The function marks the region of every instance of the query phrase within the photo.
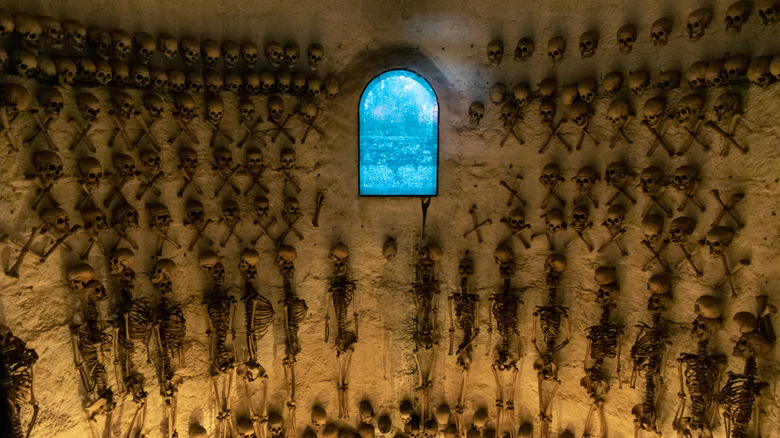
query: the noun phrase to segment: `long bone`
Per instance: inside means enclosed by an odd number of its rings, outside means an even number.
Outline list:
[[[267,143],[263,139],[262,137],[258,135],[256,131],[256,127],[264,121],[260,118],[255,124],[255,125],[250,127],[247,121],[240,119],[238,123],[239,127],[247,134],[237,145],[238,149],[242,149],[244,145],[249,139],[250,137],[255,139],[263,145],[263,146],[268,147]]]
[[[182,197],[184,192],[189,185],[192,185],[199,194],[203,194],[203,192],[199,185],[194,180],[194,172],[190,173],[187,169],[181,168],[181,173],[185,180],[184,184],[181,188],[177,193],[177,195],[180,199]]]
[[[16,120],[20,118],[20,113],[15,114],[9,118],[7,108],[4,106],[0,106],[0,122],[2,122],[2,126],[0,128],[0,135],[4,135],[8,140],[12,150],[15,152],[21,151],[21,146],[19,145],[18,140],[12,131],[13,125]]]
[[[507,128],[507,132],[502,139],[499,145],[503,147],[508,139],[509,139],[510,135],[516,139],[520,145],[524,145],[525,142],[521,136],[516,133],[515,128],[522,119],[521,115],[517,120],[510,124]]]
[[[285,178],[285,186],[283,190],[283,193],[286,189],[286,184],[289,183],[292,185],[296,192],[300,192],[301,190],[300,186],[299,185],[291,175],[292,169],[278,168],[280,169],[277,170],[282,172]]]
[[[510,207],[514,198],[518,199],[519,202],[524,206],[528,205],[522,198],[519,194],[517,190],[513,189],[509,184],[502,180],[498,183],[510,192],[510,196],[507,202],[507,207]],[[515,179],[524,179],[519,174]]]
[[[96,229],[91,230],[90,229],[91,233],[89,237],[89,242],[85,250],[80,256],[81,260],[86,260],[96,244],[100,247],[102,253],[105,255],[107,254],[106,250],[99,237],[100,232],[105,230],[94,228]]]
[[[659,131],[650,125],[647,120],[644,120],[640,123],[651,132],[655,138],[654,142],[651,146],[646,155],[648,157],[652,156],[656,149],[659,144],[664,148],[670,157],[674,156],[675,152],[666,142],[663,138],[663,133],[659,133]],[[663,132],[663,123],[660,128]]]
[[[117,136],[121,136],[125,142],[127,147],[132,150],[135,146],[135,142],[131,141],[127,134],[126,125],[127,120],[132,116],[127,115],[127,118],[123,117],[117,117],[116,113],[111,113],[110,111],[110,116],[116,127],[113,135],[109,143],[111,147],[115,146]]]
[[[79,231],[83,231],[83,227],[79,225],[73,225],[68,231],[54,241],[51,247],[41,256],[40,261],[43,264],[51,254],[60,246],[66,247],[65,241],[74,234]]]
[[[229,184],[233,189],[236,195],[240,194],[242,192],[231,182],[236,173],[243,169],[243,165],[237,163],[230,171],[226,176],[221,171],[218,176],[221,178],[221,182],[215,190],[214,196],[217,197],[224,187]]]
[[[725,130],[719,126],[716,122],[710,120],[705,122],[705,126],[712,128],[716,133],[723,137],[727,141],[720,156],[727,156],[729,151],[728,145],[732,144],[740,150],[744,154],[748,153],[748,148],[743,146],[735,139],[733,134]]]
[[[174,111],[172,114],[177,126],[179,130],[168,141],[168,143],[174,143],[183,133],[187,135],[191,140],[194,144],[199,145],[200,143],[198,139],[192,131],[189,126],[196,117],[197,119],[197,115],[192,115],[192,117],[188,119],[182,113],[178,111]]]
[[[696,184],[695,182],[691,184],[692,185],[681,193],[685,196],[676,210],[681,213],[686,208],[688,201],[692,201],[700,210],[701,212],[705,212],[705,206],[695,198],[695,192]]]
[[[264,235],[273,241],[274,241],[269,232],[269,230],[272,226],[276,224],[277,218],[272,216],[270,221],[268,225],[264,226],[258,221],[260,220],[255,220],[254,224],[259,227],[262,231],[256,238],[252,240],[251,244],[254,246]]]
[[[323,192],[317,192],[315,200],[315,212],[312,219],[312,226],[317,227],[319,226],[319,218],[322,206],[324,202],[325,196]]]
[[[711,193],[722,208],[720,212],[716,217],[711,226],[719,225],[724,215],[728,214],[736,224],[737,228],[741,229],[744,227],[744,223],[737,217],[733,211],[735,205],[744,198],[744,193],[733,193],[727,203],[723,201],[718,190],[714,188]]]
[[[530,243],[520,234],[526,229],[532,228],[529,224],[524,224],[519,230],[514,230],[511,226],[509,222],[506,218],[502,218],[500,222],[504,224],[512,233],[512,234],[501,242],[502,244],[506,243],[515,237],[519,237],[518,238],[526,249],[530,249]]]
[[[482,238],[480,228],[486,224],[491,225],[492,221],[489,217],[480,223],[477,218],[476,213],[476,206],[475,204],[470,208],[469,213],[472,219],[473,224],[473,228],[472,228],[463,234],[464,238],[473,232],[476,232],[478,238],[478,242],[482,244]]]
[[[158,237],[157,253],[159,256],[162,252],[162,247],[164,242],[168,242],[178,249],[182,246],[174,240],[164,231],[156,225],[151,225],[150,227],[155,233]]]
[[[144,196],[150,188],[151,189],[158,194],[160,190],[156,188],[155,185],[159,179],[165,176],[165,172],[161,170],[154,175],[151,179],[147,181],[142,183],[143,187],[141,189],[136,195],[136,200],[142,200]]]
[[[36,226],[32,230],[29,238],[24,246],[21,250],[13,266],[7,271],[6,270],[6,275],[16,278],[20,277],[19,276],[19,271],[26,255],[30,250],[30,248],[40,228]]]
[[[617,201],[617,199],[621,194],[628,199],[634,205],[638,202],[626,192],[626,187],[630,185],[629,181],[625,183],[621,185],[613,184],[612,187],[616,188],[616,193],[608,200],[606,204],[611,206],[613,204]]]
[[[545,128],[550,132],[549,136],[538,151],[540,154],[544,153],[546,149],[549,145],[554,137],[568,150],[566,151],[572,152],[573,148],[560,137],[559,132],[562,127],[566,121],[566,119],[561,119],[555,129],[552,128],[552,123],[544,123]]]
[[[234,139],[230,136],[219,126],[218,122],[206,119],[205,122],[207,126],[211,129],[215,139],[217,133],[220,135],[230,144],[234,143]],[[211,143],[213,146],[213,138]]]
[[[617,245],[623,256],[629,255],[620,242],[619,238],[626,232],[626,228],[622,228],[616,231],[609,230],[611,235],[609,240],[602,245],[602,246],[596,251],[600,253],[604,251],[613,243]],[[605,226],[606,228],[606,224],[602,224]]]
[[[94,126],[94,122],[86,122],[86,126],[82,126],[75,118],[69,118],[67,121],[73,126],[74,126],[78,134],[78,135],[71,144],[68,149],[71,150],[75,149],[81,142],[85,143],[90,151],[94,153],[98,151],[89,136],[91,133]]]
[[[239,218],[233,221],[228,221],[223,218],[219,221],[224,223],[228,229],[228,235],[220,243],[220,247],[225,247],[227,242],[231,236],[235,234],[235,230],[241,219]],[[239,243],[243,243],[243,239],[236,234],[236,238],[238,239]]]
[[[213,241],[205,235],[202,235],[208,225],[212,223],[212,219],[209,218],[204,220],[202,225],[197,230],[196,234],[191,241],[188,247],[188,250],[192,251],[192,250],[196,244],[200,239],[204,239],[208,245],[213,245]]]
[[[580,230],[570,225],[573,230],[577,233],[563,245],[567,248],[572,244],[578,239],[582,240],[586,245],[589,249],[590,252],[592,252],[594,248],[592,244],[585,238],[584,233],[586,229],[592,228],[593,224],[591,221]]]
[[[685,245],[685,241],[681,241],[677,243],[683,253],[685,258],[677,265],[678,269],[683,263],[687,262],[695,272],[698,277],[702,276],[703,274],[700,268],[698,268],[693,260],[693,256],[701,249],[701,246],[695,249],[694,252],[690,252]]]
[[[273,131],[277,131],[272,137],[272,142],[275,142],[279,134],[284,134],[291,143],[295,145],[295,138],[290,134],[288,130],[284,127],[291,116],[289,113],[287,117],[281,125],[274,120],[270,119],[267,121],[271,123],[276,126],[259,132],[266,133]]]
[[[267,194],[271,194],[267,187],[263,185],[260,181],[262,176],[266,169],[266,166],[263,165],[257,172],[253,173],[250,170],[249,172],[252,177],[252,181],[250,185],[244,192],[244,196],[248,195],[248,194],[256,185]]]
[[[680,127],[687,133],[689,138],[685,142],[681,148],[677,151],[676,155],[681,156],[685,154],[690,147],[690,146],[694,141],[700,145],[701,145],[705,152],[709,151],[710,146],[708,145],[698,137],[698,132],[701,126],[702,121],[697,119],[690,130],[687,126],[683,126],[680,121],[675,119]]]
[[[640,243],[651,252],[653,258],[643,266],[643,271],[646,271],[654,260],[658,262],[663,269],[666,270],[667,266],[660,257],[660,252],[667,246],[669,242],[668,240],[664,240],[657,251],[647,240],[642,240]]]
[[[575,147],[576,150],[581,150],[583,143],[584,139],[586,136],[597,146],[600,142],[588,131],[589,120],[581,125],[575,125],[576,129],[580,131],[580,135],[578,139],[577,143]]]
[[[49,131],[51,125],[59,119],[59,116],[53,116],[55,115],[48,116],[47,120],[44,123],[40,117],[37,109],[27,111],[33,115],[33,118],[36,123],[38,130],[31,136],[24,140],[24,143],[29,144],[39,135],[42,133],[51,151],[58,151],[59,149],[54,142]]]
[[[609,144],[609,148],[613,149],[617,143],[618,140],[622,138],[629,144],[633,144],[634,143],[627,135],[624,131],[631,119],[632,115],[627,115],[621,124],[615,127],[615,133]]]
[[[294,227],[297,222],[303,215],[299,214],[294,216],[292,220],[290,221],[285,220],[288,228],[279,236],[276,238],[276,242],[283,242],[284,240],[291,231],[294,231]],[[299,240],[303,240],[303,237],[295,229],[295,231],[299,238]]]
[[[58,207],[60,205],[58,201],[52,196],[51,189],[53,188],[54,182],[48,182],[42,180],[43,186],[40,190],[38,197],[31,206],[32,210],[37,210],[40,203],[44,198],[48,198],[51,203],[54,207]]]

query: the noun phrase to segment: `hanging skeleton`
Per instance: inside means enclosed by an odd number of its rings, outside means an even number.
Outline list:
[[[708,355],[708,348],[710,340],[716,330],[720,328],[721,324],[720,318],[722,313],[720,300],[712,296],[704,295],[697,299],[694,309],[698,316],[693,322],[691,333],[698,346],[696,353],[681,353],[677,359],[680,382],[680,391],[678,395],[680,402],[673,421],[673,428],[681,435],[693,436],[693,431],[697,431],[700,437],[712,436],[716,403],[716,386],[719,379],[721,365],[725,364],[725,357],[720,356]],[[687,385],[690,402],[690,416],[685,418],[686,398],[685,389]]]
[[[298,339],[298,333],[299,325],[306,316],[308,309],[305,301],[297,297],[291,286],[295,271],[294,262],[297,257],[297,253],[294,247],[287,245],[279,245],[277,252],[276,264],[283,279],[284,297],[283,302],[285,313],[285,335],[286,339],[285,350],[285,357],[283,361],[285,372],[285,380],[287,388],[287,414],[285,432],[287,438],[295,438],[296,434],[296,400],[295,391],[296,387],[295,376],[295,367],[296,357],[301,349]]]
[[[329,257],[333,262],[334,279],[331,283],[328,292],[330,296],[337,325],[337,336],[335,341],[338,379],[339,418],[349,418],[348,390],[349,376],[352,355],[354,351],[354,346],[358,338],[358,315],[353,303],[355,287],[354,282],[348,280],[347,276],[349,264],[349,248],[342,243],[338,243],[330,250]],[[350,330],[347,318],[350,305],[353,305],[353,313],[354,331]],[[330,315],[329,310],[325,317],[325,342],[329,340],[329,323]]]
[[[9,438],[22,438],[29,437],[35,425],[39,408],[34,392],[34,366],[38,359],[38,355],[34,349],[28,348],[25,342],[14,335],[7,326],[0,324],[0,363],[3,379],[0,383],[6,390],[10,407],[10,413],[11,426]],[[22,406],[25,402],[29,403],[33,410],[26,434],[22,424]]]
[[[421,422],[423,425],[430,414],[430,395],[432,387],[434,366],[436,361],[436,346],[438,345],[439,335],[437,324],[437,303],[439,291],[438,281],[434,278],[434,263],[441,258],[442,251],[437,244],[429,244],[418,251],[418,257],[416,268],[418,281],[413,283],[410,291],[413,297],[416,312],[415,319],[416,326],[415,331],[415,342],[414,355],[418,373],[418,390],[420,394],[419,398],[421,407]],[[426,356],[421,359],[420,352],[421,347]]]
[[[532,337],[532,341],[539,357],[534,363],[534,368],[537,372],[539,404],[540,410],[539,416],[541,424],[540,431],[540,437],[545,438],[549,437],[549,429],[552,419],[551,411],[553,399],[561,383],[557,376],[558,367],[553,361],[553,355],[569,343],[570,333],[570,328],[568,320],[568,309],[555,304],[556,296],[561,274],[566,268],[566,258],[559,254],[551,254],[545,263],[546,275],[546,282],[548,289],[548,304],[544,306],[538,306],[534,316],[537,320],[544,340],[542,349],[537,343],[536,334],[536,321],[534,321],[534,329]],[[558,342],[562,319],[567,320],[567,337],[559,345]],[[514,422],[510,421],[513,438],[515,434]]]
[[[241,299],[244,303],[245,313],[246,335],[248,358],[245,364],[238,365],[237,374],[244,381],[245,398],[248,408],[253,431],[256,438],[265,438],[267,434],[267,419],[266,400],[268,376],[263,366],[258,362],[257,349],[257,341],[264,336],[273,322],[274,312],[271,302],[265,297],[259,293],[252,282],[257,276],[257,270],[255,266],[259,260],[259,254],[255,250],[248,248],[242,252],[239,264],[239,270],[245,281],[245,292]],[[263,381],[263,400],[259,414],[256,413],[253,407],[249,390],[249,383],[259,378]],[[239,430],[241,425],[239,420]]]
[[[667,342],[663,337],[661,325],[661,312],[671,307],[672,297],[670,291],[670,279],[665,274],[657,274],[652,276],[648,282],[648,288],[651,294],[647,307],[652,316],[652,325],[641,323],[635,342],[631,349],[631,356],[633,363],[633,368],[630,380],[630,386],[634,389],[637,376],[643,371],[645,378],[645,394],[643,402],[634,406],[631,411],[635,418],[634,422],[635,436],[640,429],[660,434],[656,421],[656,397],[662,383],[661,371]]]
[[[182,377],[174,373],[172,359],[177,357],[180,365],[182,361],[181,352],[186,331],[186,324],[181,305],[171,301],[172,289],[172,276],[176,266],[170,259],[158,259],[151,277],[152,284],[159,295],[159,305],[157,309],[155,325],[153,329],[161,357],[159,374],[161,393],[164,400],[166,412],[164,416],[167,420],[167,432],[168,438],[172,438],[178,435],[176,430],[177,414],[178,387],[183,381]]]
[[[747,312],[739,312],[734,316],[734,320],[742,334],[735,346],[732,355],[745,359],[745,367],[741,374],[729,372],[727,381],[716,396],[721,408],[727,438],[743,438],[748,436],[747,432],[754,408],[756,413],[755,424],[755,437],[761,437],[760,418],[760,391],[769,385],[765,382],[756,382],[757,374],[756,358],[765,357],[769,354],[776,337],[771,321],[771,314],[776,312],[776,307],[767,303],[767,296],[758,296],[757,300],[760,307],[760,311],[757,317]]]
[[[519,315],[522,309],[523,301],[512,292],[511,279],[515,269],[514,256],[511,246],[499,245],[494,252],[494,260],[499,266],[499,274],[503,281],[502,291],[491,296],[491,312],[489,312],[487,354],[492,345],[493,319],[495,318],[497,331],[499,338],[497,344],[493,349],[493,361],[492,368],[496,384],[496,402],[497,414],[496,418],[497,436],[503,436],[503,423],[504,405],[508,413],[509,427],[513,437],[516,432],[514,413],[514,401],[516,384],[519,371],[517,366],[520,356],[518,334]],[[508,395],[505,393],[500,374],[505,371],[509,371],[511,375],[511,382]],[[504,395],[508,396],[505,404]]]
[[[623,329],[621,325],[610,324],[610,311],[619,288],[615,278],[615,269],[611,267],[599,266],[595,272],[595,278],[599,286],[596,296],[596,303],[600,305],[602,310],[599,323],[587,328],[588,345],[586,350],[585,367],[585,375],[580,382],[581,386],[586,389],[591,400],[591,406],[587,415],[583,435],[587,437],[592,436],[593,415],[597,410],[600,425],[598,437],[605,438],[607,429],[603,407],[606,396],[610,388],[609,384],[603,377],[602,372],[603,364],[606,358],[617,358],[617,381],[621,383],[620,349],[621,351]]]
[[[458,270],[460,278],[460,292],[453,292],[449,298],[450,329],[449,348],[449,355],[453,354],[455,326],[462,331],[463,336],[457,350],[457,363],[460,367],[462,372],[461,384],[455,414],[456,429],[458,436],[465,436],[466,426],[464,415],[464,407],[468,374],[472,363],[473,343],[479,333],[479,296],[475,294],[470,294],[468,290],[468,281],[470,276],[474,274],[474,263],[467,253],[459,263]]]

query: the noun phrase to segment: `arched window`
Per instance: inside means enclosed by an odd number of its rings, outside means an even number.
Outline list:
[[[359,109],[360,195],[369,196],[433,196],[437,194],[438,140],[438,101],[432,88],[427,81],[413,72],[402,70],[394,70],[382,74],[375,78],[367,85],[361,98]]]

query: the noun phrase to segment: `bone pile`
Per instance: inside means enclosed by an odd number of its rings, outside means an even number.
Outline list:
[[[30,435],[35,425],[39,409],[38,403],[35,397],[34,388],[35,381],[34,376],[34,366],[38,359],[38,355],[34,349],[28,348],[26,343],[14,335],[6,325],[0,325],[0,365],[3,370],[3,384],[7,391],[10,407],[11,430],[7,431],[10,438],[23,438]],[[31,419],[27,427],[22,426],[22,411],[24,403],[29,403],[33,410]]]

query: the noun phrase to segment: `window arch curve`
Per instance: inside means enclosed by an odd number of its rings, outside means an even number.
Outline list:
[[[432,87],[424,78],[409,70],[391,70],[372,79],[363,91],[359,107],[359,174],[360,196],[436,196],[438,188],[438,131],[439,113],[438,100]]]

